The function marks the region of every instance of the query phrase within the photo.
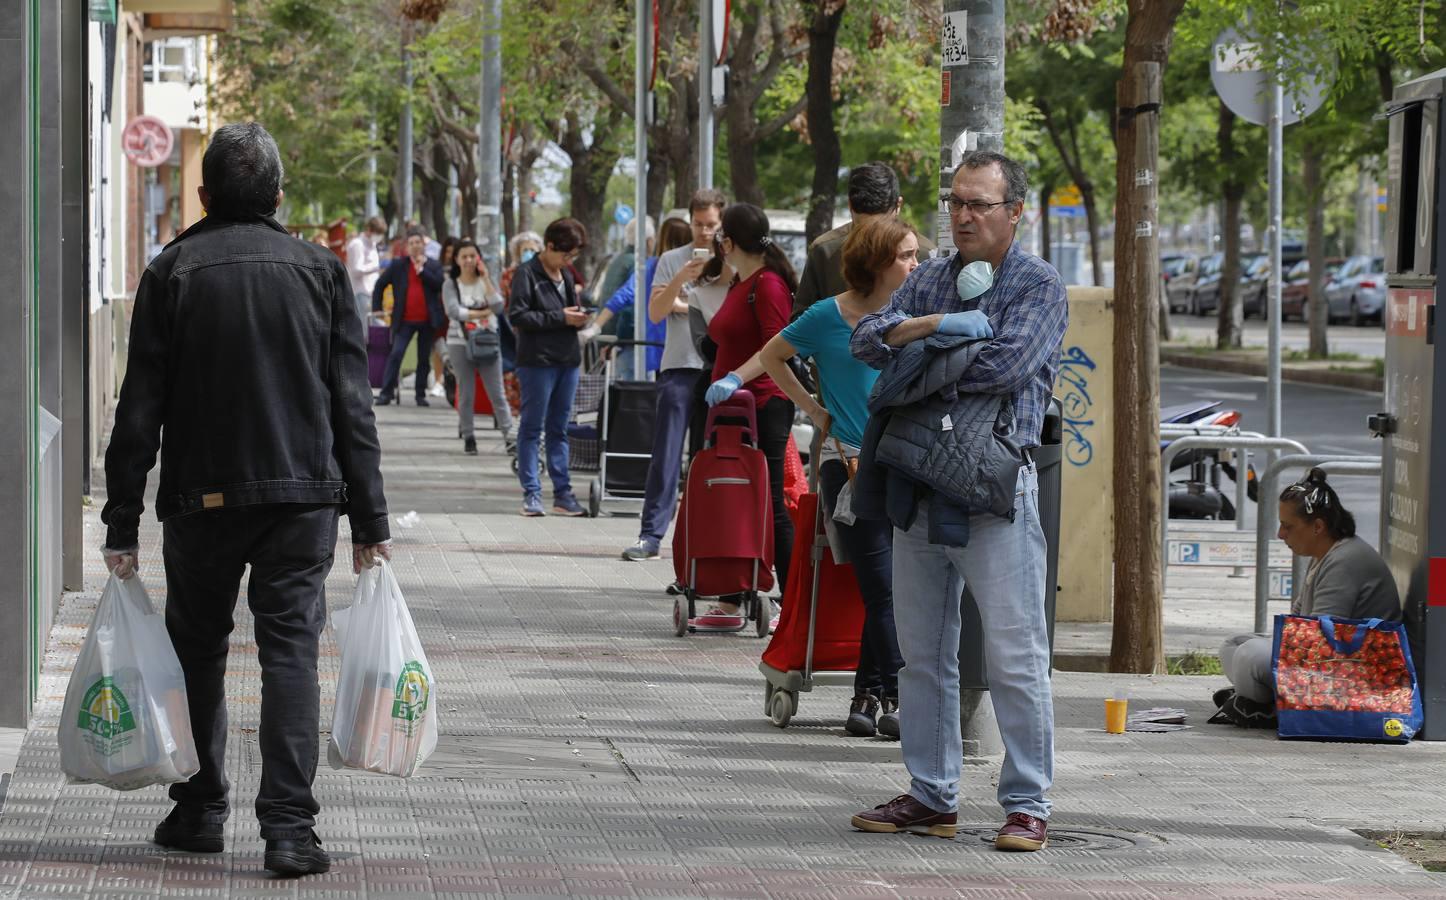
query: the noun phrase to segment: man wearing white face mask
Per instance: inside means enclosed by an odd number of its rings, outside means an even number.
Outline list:
[[[902,749],[911,780],[909,792],[852,818],[853,826],[869,832],[909,832],[953,838],[957,830],[958,789],[962,766],[958,654],[961,624],[961,593],[967,582],[979,606],[991,696],[1006,751],[997,794],[1007,818],[994,843],[999,850],[1043,849],[1051,806],[1045,795],[1053,778],[1053,717],[1045,608],[1046,543],[1039,521],[1035,467],[1027,460],[1016,477],[1013,507],[1007,516],[969,508],[962,519],[944,523],[945,499],[924,489],[912,501],[907,528],[895,521],[893,587],[898,638],[905,665],[899,676]],[[935,335],[984,340],[954,385],[960,395],[991,395],[1012,399],[1016,441],[1027,456],[1039,443],[1043,415],[1053,388],[1068,312],[1063,282],[1052,265],[1019,249],[1013,241],[1028,186],[1024,168],[1001,154],[979,151],[963,156],[947,196],[956,255],[923,261],[883,309],[861,320],[850,342],[855,357],[879,369],[888,365],[901,348]]]

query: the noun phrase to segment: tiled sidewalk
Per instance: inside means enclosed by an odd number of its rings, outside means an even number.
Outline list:
[[[54,737],[66,679],[103,579],[97,557],[87,577],[89,592],[68,597],[52,634],[35,725],[27,736],[0,821],[0,893],[8,896],[213,897],[653,896],[658,897],[1446,897],[1446,876],[1428,874],[1352,834],[1348,828],[1438,828],[1446,818],[1446,746],[1386,747],[1282,743],[1267,735],[1203,725],[1217,679],[1143,678],[1057,673],[1058,759],[1053,846],[1040,854],[997,854],[985,841],[1002,819],[993,800],[997,761],[967,768],[961,822],[971,826],[956,841],[856,833],[847,825],[851,813],[894,796],[907,784],[896,743],[846,737],[840,727],[850,691],[829,687],[803,697],[795,723],[780,731],[762,716],[761,642],[751,636],[671,636],[668,561],[632,565],[616,558],[635,535],[635,518],[525,520],[516,515],[518,492],[495,437],[484,436],[482,457],[464,457],[446,409],[381,408],[392,514],[418,511],[420,523],[397,531],[395,565],[435,670],[444,736],[438,754],[410,781],[322,769],[317,782],[323,809],[319,831],[337,861],[329,875],[279,882],[264,874],[251,800],[257,785],[258,670],[242,600],[230,664],[231,734],[228,763],[235,801],[226,854],[210,857],[163,852],[147,839],[168,806],[160,787],[127,794],[63,784]],[[1185,706],[1197,727],[1177,734],[1107,736],[1101,731],[1102,697],[1121,681],[1132,684],[1136,704]],[[156,524],[146,522],[142,568],[156,601],[164,600]],[[323,715],[328,719],[337,662],[328,632],[323,665]],[[338,566],[329,582],[332,606],[349,604],[353,576]],[[90,545],[102,542],[96,509],[87,518]]]

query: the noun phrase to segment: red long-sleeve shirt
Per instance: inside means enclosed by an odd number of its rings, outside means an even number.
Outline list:
[[[775,273],[767,269],[761,270],[731,287],[722,306],[709,324],[708,334],[718,347],[712,375],[715,380],[740,367],[790,322],[792,296],[785,281]],[[744,385],[760,407],[771,398],[787,398],[784,393],[768,375],[764,375]]]

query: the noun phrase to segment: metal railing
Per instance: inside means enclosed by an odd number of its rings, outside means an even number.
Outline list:
[[[1266,633],[1268,624],[1269,565],[1267,556],[1270,538],[1276,530],[1277,513],[1275,499],[1278,495],[1277,484],[1281,473],[1287,468],[1318,466],[1330,474],[1351,475],[1381,475],[1381,461],[1379,457],[1342,455],[1322,455],[1303,453],[1281,456],[1268,466],[1261,478],[1257,506],[1254,632]],[[1292,593],[1300,590],[1303,584],[1305,560],[1294,556],[1292,566]]]
[[[1174,440],[1162,453],[1161,476],[1162,527],[1161,532],[1161,585],[1163,597],[1168,575],[1169,509],[1170,471],[1174,458],[1186,451],[1218,449],[1229,450],[1295,451],[1299,454],[1308,454],[1307,447],[1291,439],[1266,437],[1255,433],[1231,433],[1190,435]],[[1237,522],[1243,514],[1243,504],[1238,500],[1245,494],[1246,467],[1242,465],[1237,468]],[[1268,561],[1262,556],[1257,556],[1257,572],[1266,571],[1268,584]],[[1162,436],[1171,437],[1162,427]]]

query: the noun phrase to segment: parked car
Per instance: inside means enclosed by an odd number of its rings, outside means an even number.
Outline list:
[[[1308,316],[1309,268],[1309,260],[1301,260],[1288,269],[1282,287],[1282,319],[1294,318],[1305,322]],[[1323,286],[1340,268],[1344,260],[1338,257],[1327,257],[1325,261]]]
[[[1265,318],[1266,314],[1269,279],[1271,269],[1268,254],[1242,254],[1240,264],[1241,271],[1238,292],[1242,306],[1242,315],[1246,318],[1255,315]]]
[[[1216,253],[1200,258],[1194,283],[1190,285],[1184,307],[1189,314],[1197,316],[1213,313],[1218,308],[1218,296],[1219,281],[1224,258],[1223,253]]]
[[[1354,325],[1359,325],[1369,318],[1382,321],[1386,295],[1386,287],[1383,256],[1350,256],[1325,286],[1324,290],[1331,319],[1347,319]]]
[[[1162,285],[1171,313],[1183,311],[1189,307],[1189,298],[1196,280],[1200,261],[1198,257],[1180,254],[1168,254],[1162,256],[1160,266]]]

